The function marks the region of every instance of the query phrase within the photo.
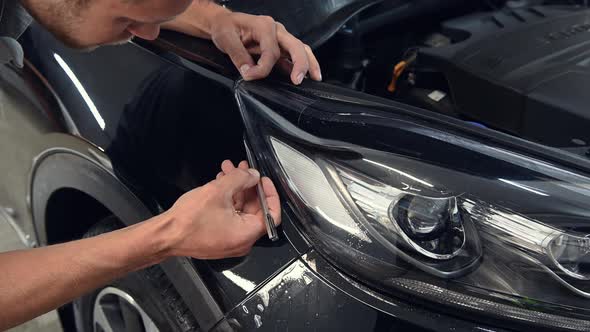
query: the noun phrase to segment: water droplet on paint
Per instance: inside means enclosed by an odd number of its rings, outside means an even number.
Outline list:
[[[254,316],[254,321],[256,325],[256,328],[260,328],[262,325],[262,323],[261,316],[257,315]]]

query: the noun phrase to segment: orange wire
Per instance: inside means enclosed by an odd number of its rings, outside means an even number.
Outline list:
[[[391,81],[387,88],[388,91],[392,93],[396,91],[397,86],[397,82],[405,70],[408,66],[408,62],[404,61],[402,61],[395,65],[393,72]]]

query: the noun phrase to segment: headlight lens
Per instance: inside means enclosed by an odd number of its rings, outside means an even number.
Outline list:
[[[396,222],[409,239],[418,243],[423,249],[433,252],[437,255],[447,255],[439,259],[452,258],[461,248],[465,241],[462,218],[457,205],[456,197],[437,199],[433,199],[412,195],[405,194],[400,197],[390,205],[390,219]]]
[[[587,235],[583,237],[579,236],[574,236],[566,234],[561,234],[552,238],[547,248],[549,256],[556,266],[560,268],[564,273],[573,278],[585,281],[590,280],[590,255],[590,240]]]
[[[343,181],[349,195],[367,219],[379,224],[378,228],[390,228],[382,234],[396,237],[388,240],[394,243],[402,241],[406,246],[429,258],[437,260],[448,260],[460,254],[465,245],[466,240],[464,222],[461,212],[458,207],[456,197],[426,197],[403,191],[420,190],[403,183],[404,190],[391,187],[383,184],[371,183],[367,180],[362,180],[361,174],[354,175],[353,171],[337,168],[340,178],[334,181]],[[474,232],[472,240],[477,240]],[[473,258],[480,254],[472,254]]]
[[[290,206],[315,248],[336,265],[358,279],[383,291],[454,313],[468,311],[477,315],[511,320],[510,327],[520,329],[531,325],[568,330],[590,330],[590,213],[590,179],[584,175],[569,171],[530,157],[411,121],[361,108],[357,115],[330,110],[314,105],[290,118],[290,110],[279,103],[270,108],[245,94],[240,100],[250,140],[273,177],[281,184]],[[355,139],[347,139],[353,131]]]
[[[391,172],[401,177],[394,186],[377,181],[345,165],[319,157],[315,159],[275,138],[270,136],[271,145],[291,188],[311,211],[315,213],[317,221],[310,230],[322,239],[337,234],[334,241],[338,241],[341,235],[352,250],[356,249],[370,257],[379,252],[381,262],[395,266],[400,258],[426,272],[445,278],[461,274],[476,265],[481,256],[481,247],[477,232],[471,220],[465,218],[457,203],[457,198],[438,191],[433,186],[404,172],[397,170]],[[391,171],[391,167],[376,162],[361,160],[362,164]],[[338,251],[338,245],[331,250]]]

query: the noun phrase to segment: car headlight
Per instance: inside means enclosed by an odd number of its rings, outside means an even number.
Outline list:
[[[476,139],[458,131],[446,129],[435,122],[422,122],[395,112],[383,112],[383,105],[359,105],[312,96],[299,96],[265,90],[254,96],[261,87],[254,86],[248,92],[241,90],[238,95],[250,141],[256,153],[288,198],[289,209],[316,249],[345,272],[382,291],[430,306],[438,310],[460,314],[465,312],[510,323],[511,328],[540,327],[568,330],[590,330],[590,179],[586,176],[509,149]]]

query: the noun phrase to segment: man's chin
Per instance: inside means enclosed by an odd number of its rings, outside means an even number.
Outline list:
[[[135,36],[133,36],[117,41],[116,41],[106,44],[100,46],[112,46],[123,45],[128,43],[132,41],[134,37]]]
[[[132,41],[134,37],[130,37],[128,38],[110,42],[97,45],[78,47],[73,47],[79,51],[84,52],[91,52],[102,46],[113,46],[124,45]]]
[[[134,36],[132,36],[127,38],[119,40],[103,43],[96,45],[81,45],[73,43],[69,44],[69,46],[66,42],[66,46],[71,47],[69,48],[75,49],[82,52],[90,52],[95,50],[103,46],[112,46],[123,45],[128,43],[132,41]]]

